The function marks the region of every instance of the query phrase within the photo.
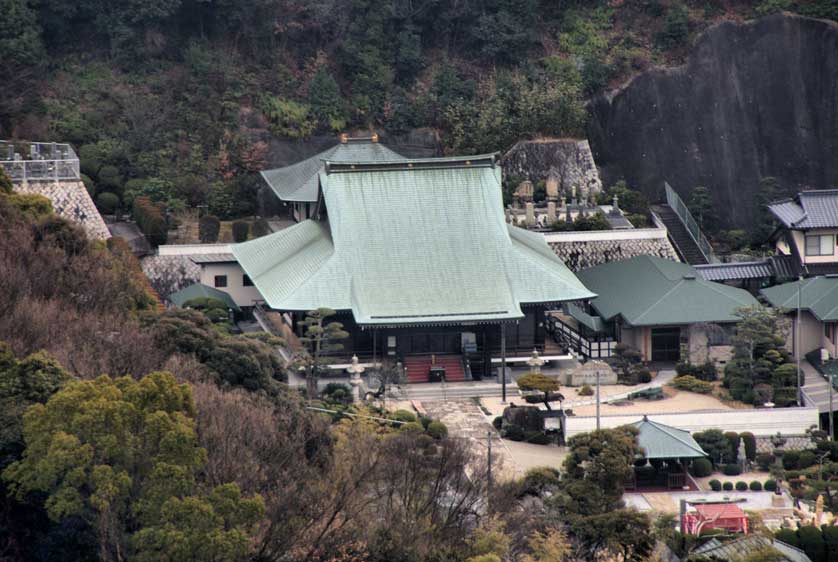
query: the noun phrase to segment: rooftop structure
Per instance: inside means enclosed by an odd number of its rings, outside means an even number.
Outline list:
[[[825,228],[838,228],[838,189],[802,191],[795,198],[777,201],[769,205],[769,209],[776,218],[787,228],[798,230],[803,230]]]
[[[579,279],[598,296],[590,304],[603,319],[610,320],[620,317],[623,322],[632,326],[679,325],[708,322],[717,323],[730,323],[739,320],[733,313],[739,308],[758,304],[755,298],[745,290],[704,280],[691,265],[650,256],[638,256],[630,259],[605,264],[578,272]]]
[[[213,298],[221,301],[231,310],[239,311],[240,308],[228,293],[200,283],[194,283],[170,295],[167,299],[176,306],[182,307],[191,300],[199,298]]]
[[[760,292],[772,306],[789,310],[795,310],[798,306],[798,295],[800,308],[808,311],[822,322],[838,322],[838,276],[829,275],[824,277],[817,277],[791,282],[764,289]]]
[[[748,533],[749,529],[747,516],[741,507],[733,503],[709,503],[705,504],[693,504],[693,509],[683,514],[681,523],[682,533],[699,535],[703,530],[722,529],[731,532]]]
[[[707,542],[694,550],[693,554],[711,559],[726,560],[733,560],[744,559],[755,551],[767,548],[772,548],[780,552],[782,558],[772,559],[781,562],[812,562],[805,552],[784,542],[759,535],[751,535],[727,542],[722,542],[716,538],[712,538]]]
[[[403,160],[402,156],[380,143],[377,135],[366,137],[353,137],[343,134],[338,144],[318,154],[300,162],[281,168],[266,170],[260,173],[266,182],[280,200],[292,203],[297,220],[310,218],[314,205],[318,200],[320,189],[320,177],[324,169],[326,161],[335,162],[378,162]]]
[[[694,440],[689,431],[680,429],[650,420],[645,415],[643,419],[632,424],[639,432],[637,438],[638,445],[643,450],[645,459],[679,459],[702,458],[708,456],[698,443]]]
[[[307,220],[285,230],[231,247],[235,256],[270,306],[278,310],[303,311],[325,306],[337,310],[350,310],[358,325],[391,326],[496,322],[524,318],[523,305],[587,299],[593,296],[549,248],[542,235],[505,225],[501,195],[501,172],[494,155],[466,157],[367,162],[326,161],[319,178],[328,221]]]

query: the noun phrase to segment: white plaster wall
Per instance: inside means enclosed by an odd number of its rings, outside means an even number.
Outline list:
[[[244,287],[243,280],[244,271],[238,263],[234,262],[230,263],[201,264],[201,283],[211,287],[215,287],[214,278],[217,275],[227,275],[227,287],[216,287],[220,290],[230,294],[236,304],[241,307],[250,307],[254,305],[254,301],[264,300],[255,286]]]

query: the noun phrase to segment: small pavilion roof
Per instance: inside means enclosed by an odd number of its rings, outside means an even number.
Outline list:
[[[216,288],[199,283],[194,283],[170,295],[169,299],[175,306],[182,307],[187,302],[193,299],[200,298],[212,298],[217,299],[225,303],[228,308],[238,311],[240,309],[229,294]]]
[[[587,299],[594,296],[550,249],[542,235],[505,224],[501,194],[501,172],[494,155],[406,160],[391,162],[327,162],[320,179],[329,222],[308,220],[276,233],[232,247],[235,256],[271,308],[303,311],[322,307],[351,311],[359,325],[408,325],[434,323],[493,322],[523,318],[522,305]]]
[[[705,280],[691,265],[646,255],[642,255],[625,260],[603,264],[577,273],[581,281],[599,296],[590,303],[603,320],[609,321],[620,315],[630,326],[681,325],[704,322],[728,323],[739,321],[734,313],[738,308],[757,305],[756,299],[745,290]]]
[[[325,161],[338,162],[362,162],[395,161],[403,159],[401,155],[379,143],[376,136],[355,138],[343,137],[340,143],[318,154],[300,162],[281,168],[262,171],[261,174],[276,195],[283,201],[314,202],[318,200],[319,176],[324,169]]]
[[[646,459],[666,459],[707,457],[706,453],[692,437],[688,431],[669,426],[649,420],[645,415],[642,420],[631,424],[639,430],[637,438],[638,444],[643,450]]]
[[[800,295],[800,305],[802,309],[808,310],[819,320],[823,322],[833,322],[838,321],[838,276],[828,275],[823,277],[815,277],[791,282],[763,289],[761,293],[772,306],[792,310],[796,309],[798,305],[798,291]]]

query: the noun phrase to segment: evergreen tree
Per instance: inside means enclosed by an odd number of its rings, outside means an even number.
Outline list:
[[[320,128],[335,131],[340,131],[345,128],[347,119],[346,115],[345,102],[341,94],[339,85],[325,66],[320,66],[314,76],[309,86],[308,95],[309,102],[312,112],[317,119]]]
[[[350,336],[339,322],[326,322],[327,318],[334,315],[336,311],[326,308],[320,308],[309,312],[302,323],[304,330],[302,341],[307,347],[307,354],[301,358],[301,362],[306,371],[306,386],[309,399],[315,399],[318,394],[317,386],[320,374],[328,361],[324,354],[344,349],[340,341]]]

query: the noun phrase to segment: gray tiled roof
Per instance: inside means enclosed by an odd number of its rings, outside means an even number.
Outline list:
[[[325,161],[338,162],[379,162],[404,160],[402,156],[376,141],[355,139],[350,138],[347,142],[338,144],[310,158],[286,167],[268,170],[260,172],[264,179],[279,198],[284,201],[316,202],[318,197],[319,175],[323,170]]]
[[[570,241],[549,242],[549,246],[564,262],[573,272],[610,262],[623,260],[642,255],[647,255],[677,261],[678,257],[673,247],[666,237],[655,239],[603,240]]]
[[[758,535],[751,535],[725,543],[713,538],[695,550],[694,554],[708,557],[712,556],[724,560],[733,560],[747,555],[760,548],[770,547],[779,551],[784,557],[784,562],[813,562],[802,550],[775,539],[771,539]]]
[[[221,263],[236,262],[235,256],[231,253],[212,253],[208,254],[195,254],[187,256],[196,264],[209,263]]]
[[[172,294],[191,284],[200,281],[201,268],[187,256],[181,255],[151,255],[143,258],[140,263],[144,273],[149,280],[153,288],[162,298],[167,299]]]
[[[767,259],[762,261],[725,263],[693,266],[704,279],[711,281],[719,281],[745,279],[768,278],[772,277],[774,272],[771,264]]]
[[[827,190],[805,191],[798,194],[797,198],[779,201],[768,206],[771,211],[787,228],[801,229],[828,228],[838,227],[838,189],[831,189]]]

